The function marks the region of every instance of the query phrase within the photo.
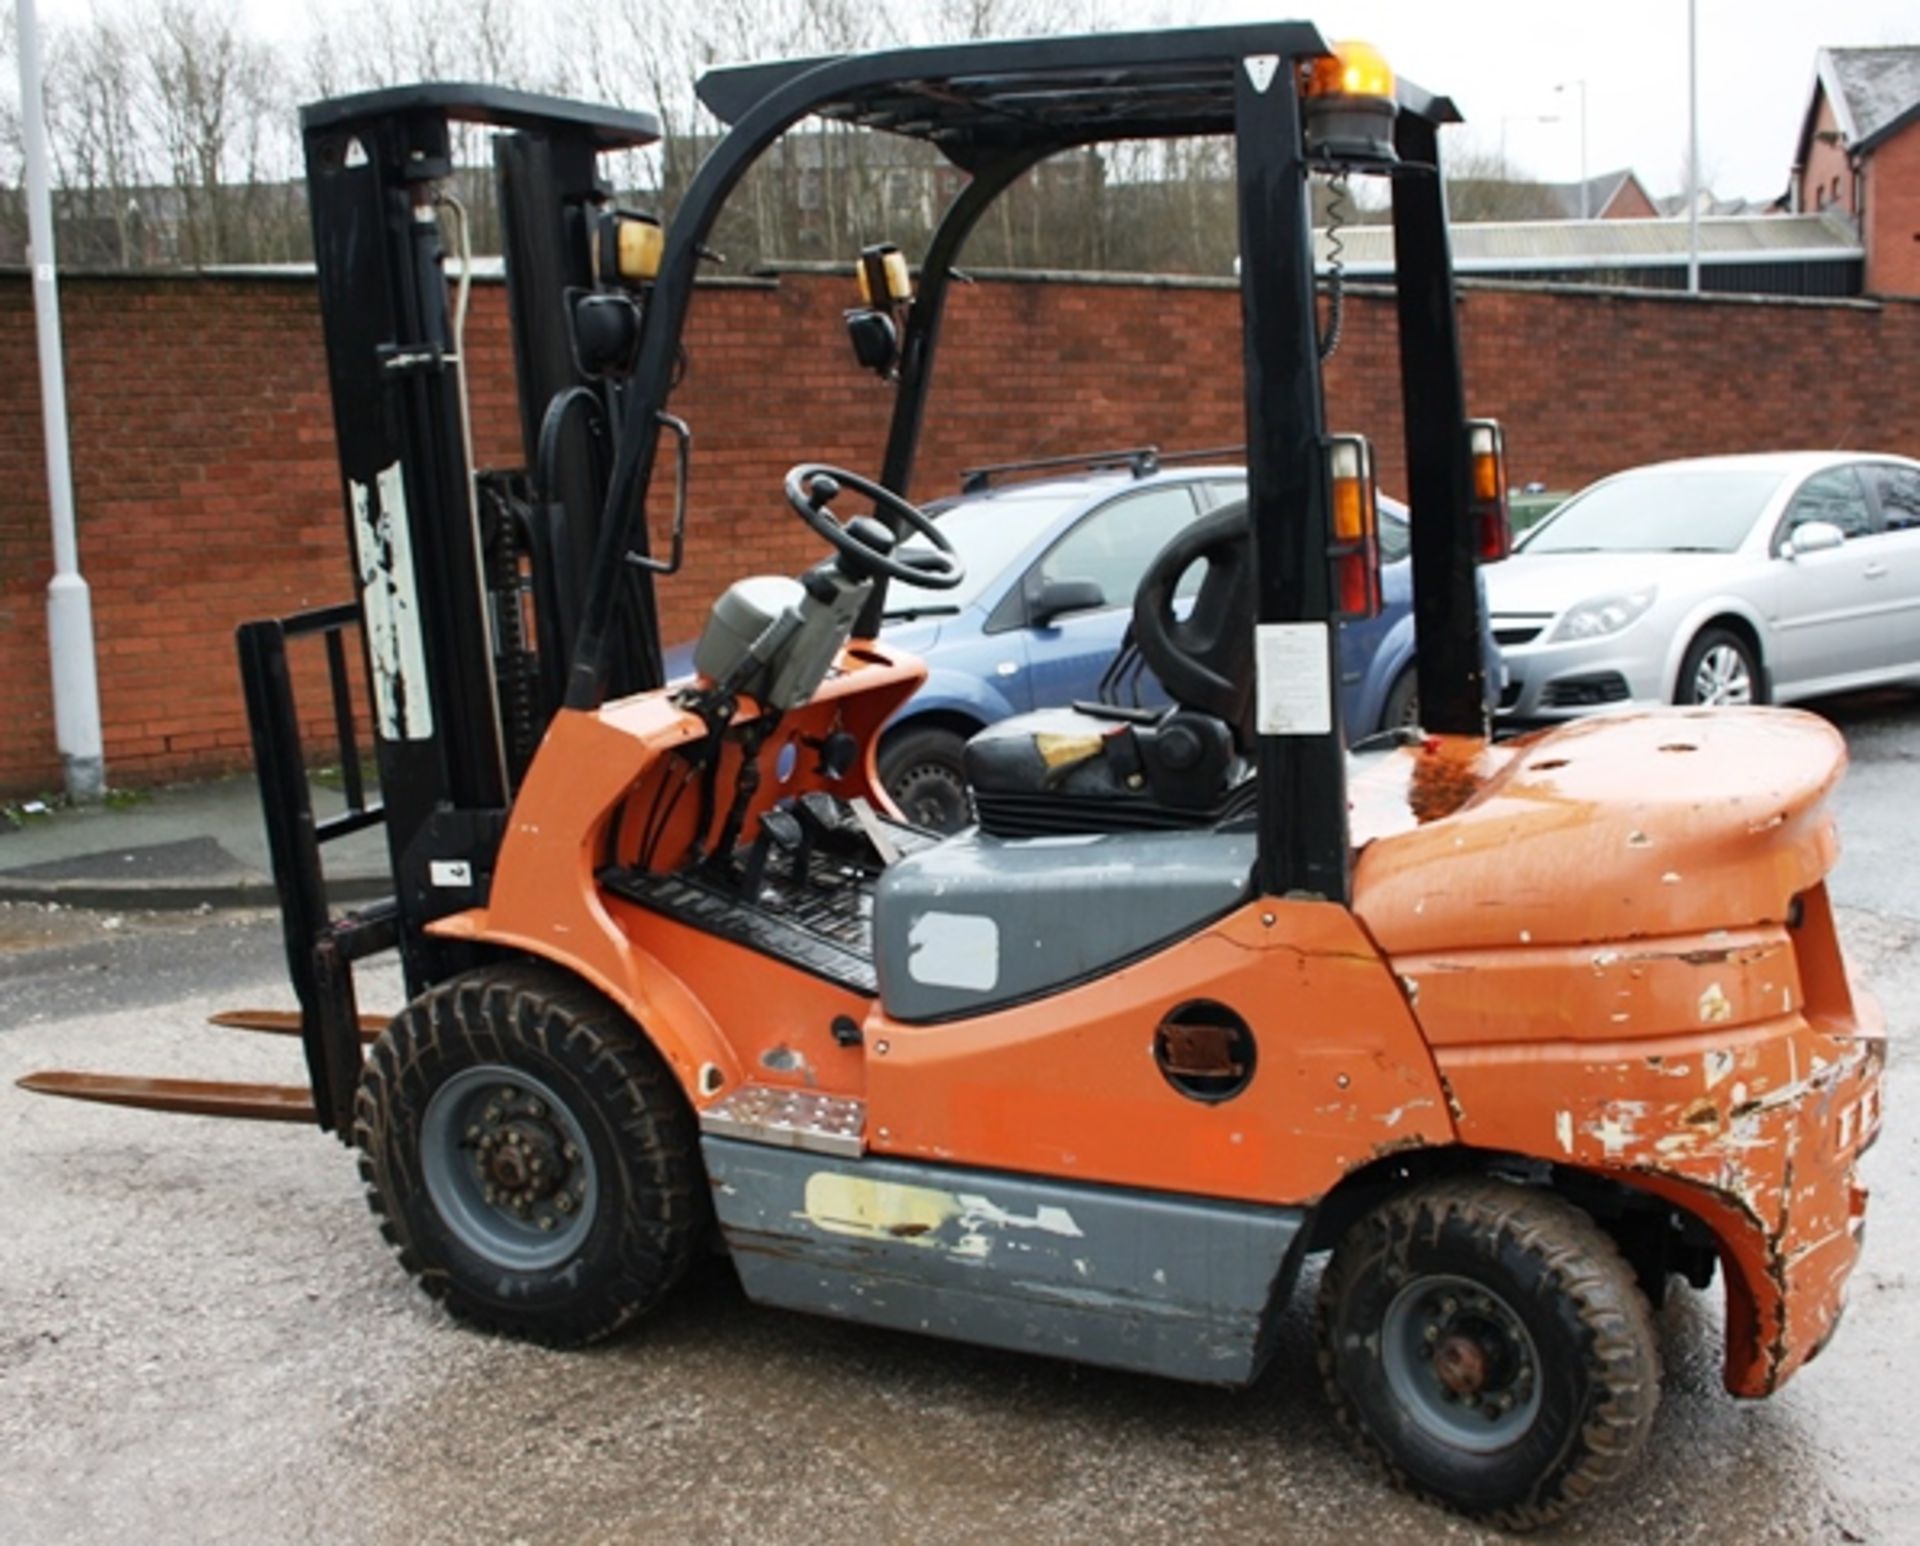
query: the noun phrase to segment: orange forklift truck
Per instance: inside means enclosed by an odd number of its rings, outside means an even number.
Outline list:
[[[1505,551],[1499,431],[1466,417],[1437,141],[1454,108],[1301,23],[945,46],[713,71],[698,89],[730,127],[667,227],[611,204],[596,156],[652,138],[651,118],[469,87],[424,86],[319,104],[304,113],[322,304],[359,597],[353,605],[244,628],[241,647],[311,1091],[39,1075],[42,1089],[177,1109],[310,1118],[358,1147],[373,1209],[408,1273],[464,1321],[560,1347],[595,1341],[645,1314],[717,1238],[754,1302],[1227,1387],[1258,1378],[1303,1262],[1321,1252],[1317,1364],[1340,1424],[1398,1484],[1513,1529],[1549,1523],[1631,1468],[1652,1424],[1662,1371],[1652,1310],[1673,1278],[1726,1281],[1726,1387],[1746,1398],[1775,1392],[1833,1334],[1862,1235],[1858,1158],[1879,1128],[1883,1033],[1845,973],[1826,890],[1843,743],[1823,722],[1783,710],[1675,711],[1597,719],[1497,746],[1487,736],[1476,563]],[[1162,713],[1097,703],[1002,722],[968,747],[979,825],[943,841],[903,823],[874,778],[875,737],[923,672],[877,637],[889,583],[939,590],[962,577],[938,524],[906,501],[952,262],[992,200],[1044,157],[1112,140],[1230,135],[1236,154],[1249,497],[1182,530],[1141,584],[1130,647],[1172,694]],[[669,414],[698,263],[729,190],[775,137],[810,115],[923,140],[968,176],[913,279],[899,253],[870,249],[849,326],[859,363],[895,381],[892,425],[878,479],[802,463],[785,498],[831,553],[803,576],[745,578],[715,601],[689,686],[663,684],[652,581],[682,550],[690,429]],[[1325,430],[1308,177],[1377,175],[1391,191],[1424,738],[1348,757],[1333,689],[1332,623],[1378,604],[1370,448]],[[471,474],[462,355],[464,212],[449,190],[448,120],[493,122],[527,469]],[[326,637],[346,767],[357,767],[342,632],[361,629],[384,802],[316,825],[308,801],[286,642]],[[374,820],[388,827],[395,898],[339,917],[325,907],[320,843]],[[360,1019],[352,961],[397,946],[413,1000],[388,1026]],[[647,543],[663,431],[679,454],[669,556]]]

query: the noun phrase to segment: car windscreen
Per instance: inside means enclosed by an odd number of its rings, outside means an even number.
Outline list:
[[[1397,562],[1408,557],[1410,550],[1410,528],[1404,516],[1395,508],[1390,508],[1384,499],[1377,506],[1377,536],[1380,562],[1384,564]]]
[[[1631,473],[1609,480],[1575,496],[1527,534],[1519,549],[1527,554],[1595,552],[1731,552],[1738,548],[1786,474],[1781,471],[1674,468]]]
[[[1011,494],[927,508],[967,569],[964,580],[954,589],[938,591],[895,580],[890,583],[886,616],[897,617],[909,614],[957,613],[973,603],[1002,576],[1008,565],[1084,498],[1084,493],[1072,496]],[[902,544],[902,557],[929,551],[927,542],[916,538]]]

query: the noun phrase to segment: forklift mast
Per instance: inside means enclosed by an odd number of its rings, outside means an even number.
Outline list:
[[[597,289],[594,238],[610,193],[597,158],[658,140],[655,116],[475,85],[424,84],[328,100],[301,112],[321,315],[356,592],[354,603],[243,625],[237,638],[286,944],[321,1125],[345,1133],[360,1050],[350,962],[397,945],[411,994],[469,964],[468,951],[425,934],[427,921],[483,900],[506,809],[555,706],[600,517],[615,400],[570,347],[570,309]],[[493,125],[495,163],[524,468],[482,471],[474,464],[466,342],[472,276],[472,215],[452,158],[454,123]],[[289,639],[324,638],[347,811],[315,822],[288,661]],[[336,919],[325,897],[322,844],[383,823],[395,889],[391,898]],[[626,624],[608,655],[622,692],[660,680],[651,576],[640,570],[622,588]],[[359,628],[380,803],[365,798],[344,634]]]

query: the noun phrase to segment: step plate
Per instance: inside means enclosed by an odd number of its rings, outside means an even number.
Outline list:
[[[700,1112],[700,1126],[703,1134],[838,1156],[857,1157],[865,1151],[865,1106],[863,1100],[783,1087],[751,1084],[737,1088]]]

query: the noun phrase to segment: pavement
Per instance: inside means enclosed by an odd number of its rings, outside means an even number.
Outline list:
[[[276,901],[258,788],[249,773],[209,781],[121,793],[98,805],[68,806],[29,802],[11,807],[15,821],[0,824],[0,902],[27,902],[89,908],[185,909],[271,907]],[[321,853],[331,899],[338,905],[363,901],[391,893],[384,832],[378,825],[326,844]],[[315,783],[310,789],[315,817],[320,821],[345,809],[341,792]]]

